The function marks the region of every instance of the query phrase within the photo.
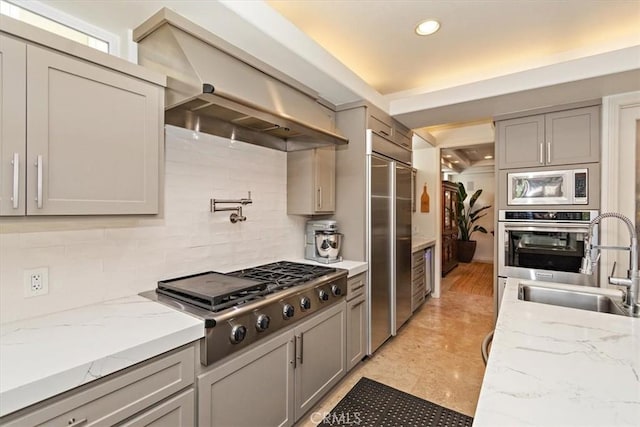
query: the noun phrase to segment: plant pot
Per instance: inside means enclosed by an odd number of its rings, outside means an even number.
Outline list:
[[[475,241],[466,241],[458,240],[458,247],[457,245],[458,253],[458,259],[460,262],[469,263],[471,262],[474,256],[476,248],[477,242]]]

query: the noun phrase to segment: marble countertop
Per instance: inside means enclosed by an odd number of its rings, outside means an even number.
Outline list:
[[[436,241],[436,237],[429,237],[414,235],[412,238],[412,252],[414,252],[427,248],[427,247],[435,245]]]
[[[73,388],[201,338],[205,335],[203,321],[139,296],[131,296],[26,320],[0,325],[0,417]]]
[[[473,427],[529,426],[638,426],[640,422],[640,319],[517,300],[517,287],[522,279],[509,279],[506,285],[475,416]]]
[[[292,259],[288,261],[324,266],[343,269],[349,270],[348,277],[351,277],[367,271],[368,269],[368,262],[358,261],[344,260],[340,262],[332,263],[321,263],[306,259],[301,258],[297,259]]]

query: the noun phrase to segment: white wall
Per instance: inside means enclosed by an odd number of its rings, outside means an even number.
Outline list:
[[[157,280],[210,270],[226,271],[279,259],[303,256],[304,218],[286,215],[286,153],[202,134],[198,135],[182,129],[167,127],[166,140],[166,156],[165,209],[164,218],[132,219],[133,226],[122,227],[123,221],[102,219],[93,225],[92,219],[24,219],[2,224],[4,233],[0,235],[0,322],[26,318],[137,293],[154,288]],[[247,191],[251,191],[253,203],[242,210],[248,221],[231,225],[228,212],[209,213],[209,198],[239,198],[247,196]],[[23,269],[49,266],[49,294],[27,299],[23,298]]]
[[[412,217],[413,233],[422,236],[429,238],[436,237],[437,233],[436,223],[438,212],[436,204],[436,200],[439,194],[438,176],[440,172],[438,167],[439,163],[438,156],[439,151],[435,147],[417,149],[413,151],[413,167],[417,169],[416,186],[416,211]],[[430,199],[430,213],[425,213],[420,212],[420,203],[423,187],[426,182]]]
[[[455,174],[451,176],[451,180],[455,182],[462,182],[468,194],[467,203],[473,193],[479,189],[484,190],[474,206],[475,208],[489,205],[495,207],[495,174],[493,165],[488,167],[482,166],[470,167],[460,174]],[[477,224],[483,226],[488,232],[487,234],[476,232],[472,234],[471,239],[477,241],[477,246],[473,261],[486,262],[493,262],[494,258],[494,236],[490,233],[495,229],[494,208],[485,210],[486,215],[478,220]]]
[[[636,221],[636,190],[635,185],[638,172],[637,144],[640,144],[638,132],[640,120],[640,91],[603,97],[602,114],[602,148],[601,212],[619,212],[631,219],[635,224],[637,234],[639,225]],[[601,253],[600,266],[600,276],[601,286],[605,286],[615,260],[617,263],[615,276],[624,276],[629,266],[629,254],[621,251],[605,251]],[[629,246],[629,233],[622,222],[614,219],[604,219],[600,228],[602,245]]]

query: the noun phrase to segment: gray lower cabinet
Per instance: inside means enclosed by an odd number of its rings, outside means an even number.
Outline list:
[[[347,370],[354,368],[366,355],[367,324],[366,313],[367,306],[366,301],[366,274],[364,273],[351,277],[348,280],[347,307],[347,327],[346,334]]]
[[[184,348],[170,352],[129,368],[121,372],[113,374],[7,416],[0,418],[0,425],[8,427],[41,426],[111,426],[121,424],[135,426],[149,425],[160,426],[181,424],[169,423],[173,420],[192,420],[195,411],[192,388],[187,388],[194,383],[195,345],[190,345]]]
[[[201,375],[197,378],[198,398],[198,425],[203,426],[225,426],[243,427],[266,426],[285,426],[292,425],[294,421],[293,393],[294,387],[294,334],[290,331],[279,336]]]
[[[346,373],[345,352],[346,341],[345,333],[346,319],[344,301],[320,315],[307,321],[295,329],[297,359],[295,377],[295,410],[296,420],[313,407]]]
[[[424,303],[426,296],[426,285],[425,262],[425,250],[424,249],[413,252],[412,257],[412,313]]]
[[[267,342],[199,375],[197,380],[198,396],[198,422],[200,426],[232,426],[236,427],[273,426],[290,426],[322,398],[324,394],[342,378],[345,372],[345,303],[343,302],[322,312],[294,328],[278,335]]]
[[[496,122],[496,148],[498,165],[498,169],[506,169],[599,162],[600,158],[600,106],[592,106],[500,121]]]
[[[0,215],[22,216],[33,215],[156,214],[159,210],[159,170],[162,158],[163,88],[158,85],[86,60],[8,36],[0,35],[0,109]]]

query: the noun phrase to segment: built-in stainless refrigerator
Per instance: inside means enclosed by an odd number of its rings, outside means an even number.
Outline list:
[[[368,354],[372,354],[408,320],[411,314],[411,217],[412,213],[411,152],[368,130],[367,135],[367,246],[369,268],[368,273],[369,298],[368,315],[369,327]]]

